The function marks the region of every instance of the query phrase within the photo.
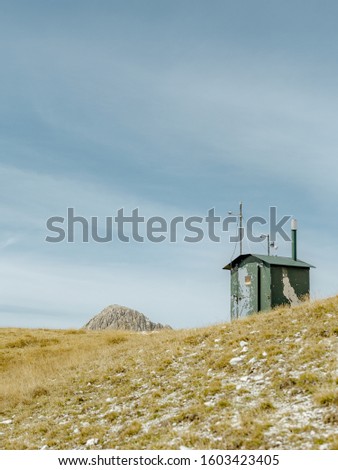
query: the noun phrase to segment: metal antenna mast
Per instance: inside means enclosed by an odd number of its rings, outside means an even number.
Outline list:
[[[240,255],[244,254],[243,253],[242,247],[243,237],[243,204],[244,203],[240,202],[239,211],[239,226],[240,244]]]

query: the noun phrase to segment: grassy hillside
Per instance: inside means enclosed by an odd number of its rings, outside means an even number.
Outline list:
[[[338,296],[327,300],[303,304],[296,308],[281,308],[229,324],[224,324],[201,329],[159,332],[146,334],[123,332],[100,332],[65,330],[0,329],[0,449],[38,449],[44,447],[55,449],[85,448],[148,449],[178,449],[183,446],[188,448],[221,449],[338,449]]]

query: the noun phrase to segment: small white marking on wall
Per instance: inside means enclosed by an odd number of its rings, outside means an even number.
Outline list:
[[[284,295],[289,301],[292,306],[298,305],[301,303],[295,292],[294,288],[291,286],[289,278],[287,273],[287,269],[286,268],[282,268],[283,282],[283,293]]]

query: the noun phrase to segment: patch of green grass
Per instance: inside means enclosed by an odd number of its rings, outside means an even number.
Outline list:
[[[333,405],[338,406],[338,389],[330,389],[323,391],[316,394],[314,398],[317,403],[322,406],[328,406]]]
[[[221,391],[222,391],[222,384],[220,379],[213,379],[209,382],[208,382],[206,387],[204,390],[204,395],[207,396],[213,396],[217,394]]]
[[[105,415],[104,419],[105,419],[110,422],[115,422],[119,417],[119,413],[118,413],[114,411],[111,411]]]
[[[171,421],[176,423],[187,422],[196,422],[200,421],[200,420],[205,413],[205,408],[200,405],[195,405],[197,406],[192,406],[184,410],[183,410],[178,414],[171,418]]]
[[[136,435],[140,432],[142,428],[142,424],[138,421],[134,421],[125,427],[121,434],[121,438],[131,437]]]
[[[329,450],[338,450],[338,436],[336,435],[334,436],[329,438]]]
[[[317,386],[320,382],[321,381],[319,376],[315,373],[310,372],[306,372],[302,374],[296,379],[296,387],[298,388],[305,393],[313,393]]]
[[[261,411],[266,412],[270,412],[274,410],[275,410],[275,406],[270,402],[272,401],[266,400],[262,400],[258,405],[258,409]]]
[[[230,400],[224,397],[221,397],[217,402],[217,406],[221,408],[226,408],[231,407],[232,403]]]
[[[31,395],[32,399],[35,399],[42,396],[48,395],[51,392],[45,387],[41,386],[37,386],[31,391]]]

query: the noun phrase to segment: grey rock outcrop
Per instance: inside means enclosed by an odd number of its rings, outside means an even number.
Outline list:
[[[167,325],[163,325],[159,323],[154,323],[142,313],[124,306],[114,304],[107,307],[89,321],[83,328],[93,330],[115,329],[118,330],[145,331],[152,331],[159,330],[164,328],[171,329],[171,327]]]

